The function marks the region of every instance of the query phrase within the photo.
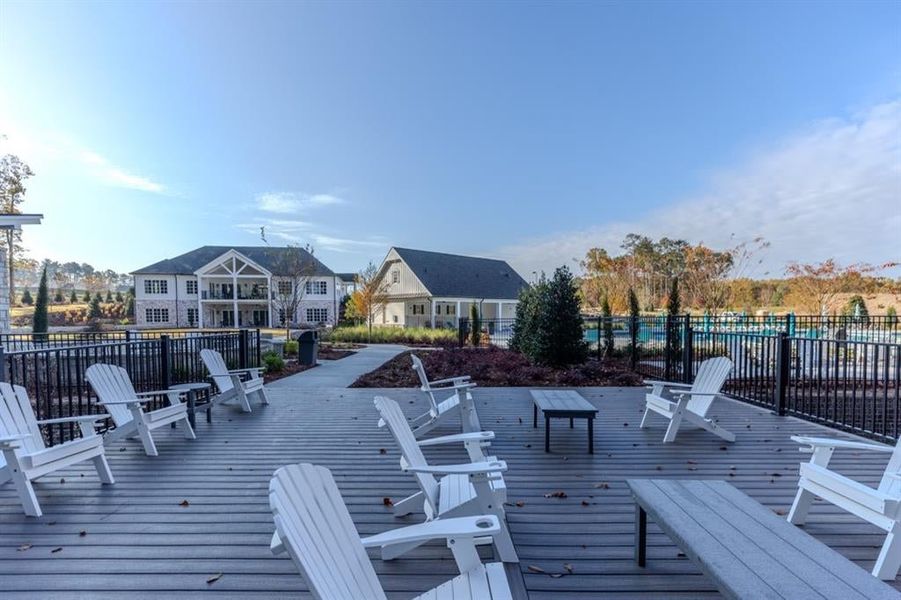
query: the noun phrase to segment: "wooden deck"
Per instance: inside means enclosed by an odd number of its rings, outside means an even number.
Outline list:
[[[61,598],[186,597],[213,592],[234,598],[310,597],[290,559],[272,556],[267,548],[273,528],[266,491],[270,475],[280,464],[307,461],[331,467],[361,534],[372,534],[422,516],[393,519],[382,498],[401,498],[414,491],[413,478],[398,471],[398,454],[387,431],[377,429],[372,389],[295,390],[287,380],[271,385],[272,405],[247,415],[219,406],[211,426],[199,418],[197,441],[184,441],[177,431],[158,434],[159,458],[147,458],[136,441],[109,446],[108,454],[117,485],[103,488],[87,468],[43,479],[36,487],[46,516],[36,520],[23,516],[10,484],[0,487],[0,589],[5,597]],[[717,597],[709,581],[650,523],[647,569],[632,564],[634,508],[623,481],[628,477],[678,477],[726,479],[773,510],[786,512],[794,495],[799,461],[807,459],[788,438],[792,434],[833,434],[821,427],[724,400],[712,410],[739,439],[731,446],[702,431],[682,431],[676,444],[662,445],[663,427],[639,431],[642,397],[640,389],[595,388],[578,390],[600,410],[595,426],[595,455],[586,454],[584,420],[572,431],[564,421],[554,421],[552,454],[543,453],[543,428],[532,429],[532,403],[527,389],[476,389],[482,424],[498,433],[491,452],[508,462],[509,523],[521,561],[512,582],[532,599]],[[430,544],[397,561],[373,563],[391,598],[409,598],[451,577],[456,571],[449,551],[441,544]],[[883,540],[877,529],[821,503],[813,508],[807,531],[869,570]],[[871,485],[877,482],[887,457],[838,451],[832,464]],[[384,390],[412,415],[424,411],[424,402],[415,390]],[[462,448],[428,449],[438,463],[464,459]],[[566,498],[547,497],[564,491]]]

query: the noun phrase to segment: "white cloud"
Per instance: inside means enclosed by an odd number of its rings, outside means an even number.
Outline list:
[[[306,194],[294,192],[267,192],[256,195],[257,206],[260,210],[273,213],[295,213],[301,210],[310,208],[343,204],[346,200],[330,194]]]
[[[112,164],[105,158],[89,150],[82,150],[79,154],[80,159],[89,170],[93,177],[111,186],[161,194],[166,192],[165,186],[146,177],[130,173]]]
[[[384,248],[387,244],[380,238],[370,236],[366,239],[352,239],[337,236],[323,232],[323,227],[315,223],[298,220],[271,218],[262,218],[246,223],[241,223],[235,226],[240,230],[258,236],[264,232],[266,239],[273,243],[302,244],[310,243],[316,250],[328,250],[336,252],[350,252],[363,251],[369,248]]]
[[[847,118],[818,122],[759,151],[740,163],[711,177],[704,192],[630,221],[616,222],[558,234],[502,248],[497,252],[527,274],[534,270],[551,271],[557,266],[580,260],[588,248],[600,246],[616,252],[625,234],[633,232],[655,237],[677,237],[722,248],[760,235],[772,244],[755,276],[781,275],[787,262],[794,260],[810,262],[832,257],[844,264],[863,261],[878,263],[901,258],[901,99],[876,106]]]

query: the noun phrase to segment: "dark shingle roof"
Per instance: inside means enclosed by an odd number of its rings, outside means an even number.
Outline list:
[[[341,280],[345,282],[349,282],[350,283],[355,282],[357,273],[336,273],[335,275]]]
[[[394,249],[433,296],[464,298],[493,299],[517,299],[520,291],[529,284],[506,262],[501,260],[473,257],[394,247]]]
[[[248,247],[236,246],[204,246],[181,255],[152,264],[132,272],[132,274],[192,274],[197,270],[230,250],[234,250],[270,271],[274,269],[277,262],[279,253],[289,249],[285,247],[252,246]],[[314,271],[313,274],[321,276],[334,275],[332,271],[312,255],[305,250],[299,249],[303,254],[304,260],[312,261]]]

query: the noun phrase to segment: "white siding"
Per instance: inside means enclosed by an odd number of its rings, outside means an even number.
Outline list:
[[[422,284],[408,266],[402,261],[396,251],[392,249],[384,261],[388,264],[384,276],[387,283],[387,292],[390,297],[428,296],[429,292]],[[397,273],[397,282],[394,281],[395,273]]]

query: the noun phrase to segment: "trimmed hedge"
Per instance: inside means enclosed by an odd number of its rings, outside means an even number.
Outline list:
[[[405,344],[454,345],[458,343],[456,330],[452,329],[385,327],[372,327],[372,338],[371,343],[398,343]],[[369,328],[365,325],[337,327],[323,334],[322,341],[339,342],[369,343]]]

